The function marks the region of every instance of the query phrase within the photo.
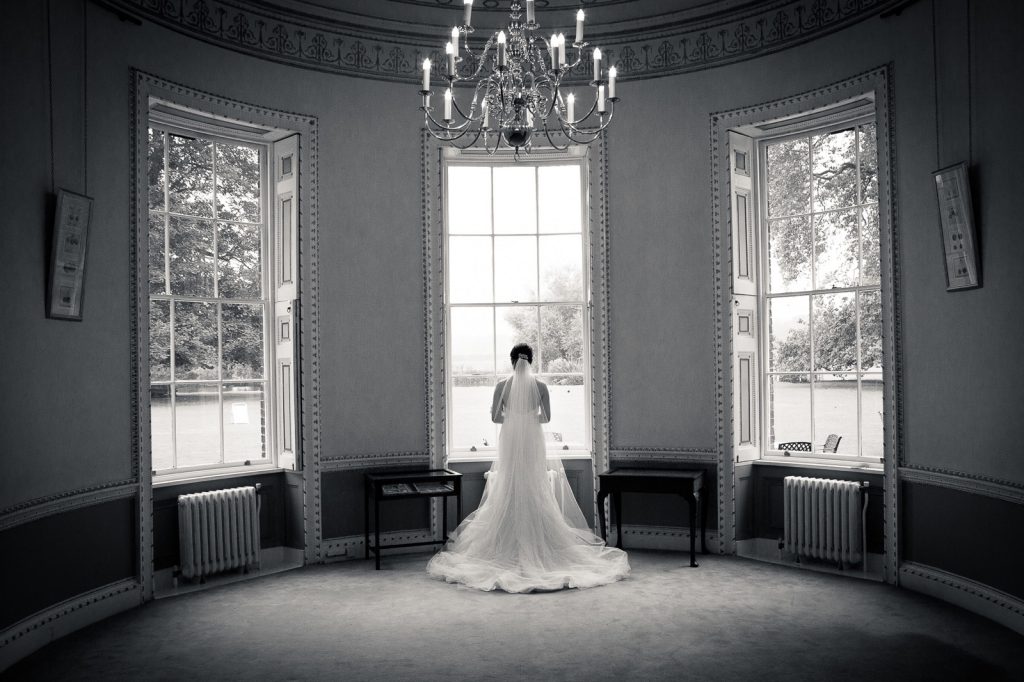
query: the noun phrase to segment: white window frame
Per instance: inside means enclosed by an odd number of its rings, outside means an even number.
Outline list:
[[[756,176],[754,189],[757,277],[757,319],[761,321],[757,326],[758,353],[761,359],[757,374],[758,412],[758,427],[762,459],[799,460],[822,460],[828,463],[879,466],[885,457],[864,456],[862,439],[861,376],[865,372],[859,369],[860,345],[860,314],[856,318],[858,369],[853,372],[857,375],[858,445],[861,454],[853,455],[818,451],[824,441],[823,434],[815,434],[814,407],[814,375],[833,373],[816,371],[813,365],[813,306],[808,318],[809,341],[811,345],[812,365],[806,373],[810,378],[810,398],[811,452],[792,451],[788,452],[770,448],[771,404],[769,386],[772,376],[786,373],[769,371],[770,348],[768,306],[769,299],[791,296],[806,296],[810,299],[817,295],[877,291],[883,304],[881,273],[878,285],[806,290],[769,295],[768,200],[767,148],[770,144],[836,132],[869,123],[876,124],[876,140],[879,133],[874,110],[837,117],[826,110],[816,115],[810,111],[798,124],[785,127],[784,132],[758,135],[754,138],[756,149]],[[876,373],[882,378],[883,406],[887,404],[884,394],[892,389],[884,382],[884,370]],[[858,249],[863,247],[860,231],[862,224],[858,221]],[[860,157],[857,153],[857,181],[860,182]],[[811,275],[814,283],[814,260],[812,252]],[[877,211],[881,211],[880,198],[874,202]],[[860,203],[850,208],[862,208],[868,204]],[[807,215],[812,218],[819,213],[812,210]],[[813,181],[810,200],[813,207]]]
[[[257,128],[229,121],[204,112],[152,99],[147,128],[172,134],[228,144],[247,146],[259,150],[261,187],[261,297],[257,299],[225,299],[216,295],[218,258],[214,258],[214,297],[204,297],[146,293],[147,307],[155,300],[249,303],[260,303],[263,307],[263,378],[242,380],[211,379],[181,380],[172,379],[167,381],[150,382],[147,391],[154,385],[168,385],[170,389],[172,462],[177,460],[174,401],[174,386],[216,382],[219,400],[220,462],[152,471],[154,486],[167,485],[189,481],[216,479],[274,471],[295,467],[294,451],[285,452],[281,438],[288,429],[279,425],[282,414],[295,416],[297,407],[295,390],[285,392],[279,376],[277,315],[280,262],[281,258],[277,242],[277,227],[281,222],[275,159],[275,142],[295,134],[289,131]],[[223,384],[232,382],[263,385],[265,457],[238,462],[224,462],[224,437]],[[165,224],[165,258],[169,259],[168,233]],[[167,150],[165,144],[165,207],[167,206],[166,159]],[[171,365],[174,361],[172,322],[171,331]],[[292,426],[290,433],[292,443],[297,434]],[[286,399],[292,409],[283,412]],[[218,316],[218,339],[222,319]],[[148,253],[139,255],[148,263]],[[219,222],[215,214],[211,222]]]
[[[445,357],[452,358],[451,307],[481,307],[497,309],[514,305],[531,306],[541,307],[559,305],[578,305],[582,307],[584,424],[585,431],[590,432],[592,423],[593,364],[591,360],[593,299],[591,287],[590,202],[588,176],[588,159],[583,148],[572,146],[564,152],[538,150],[526,159],[516,160],[512,154],[499,153],[489,155],[478,149],[447,150],[443,157],[440,170],[443,175],[442,229],[443,249],[443,316],[445,347]],[[581,268],[583,291],[579,301],[554,301],[496,302],[484,304],[452,304],[450,300],[448,208],[448,168],[452,166],[476,166],[480,167],[565,165],[574,164],[579,167],[581,212],[579,233],[582,245]],[[453,447],[453,419],[449,418],[454,386],[452,371],[446,371],[444,376],[445,388],[444,412],[446,416],[445,449],[448,461],[486,461],[497,457],[497,444],[474,449]],[[548,456],[563,459],[592,459],[595,445],[592,440],[583,448],[562,449],[548,442]],[[499,236],[524,236],[578,234],[574,233],[503,233]],[[496,358],[496,372],[500,379],[502,356]],[[495,236],[493,232],[493,188],[492,184],[492,241]],[[541,274],[538,260],[538,294]],[[492,261],[492,282],[495,271]],[[489,411],[489,404],[480,407]],[[539,377],[548,376],[538,372]]]

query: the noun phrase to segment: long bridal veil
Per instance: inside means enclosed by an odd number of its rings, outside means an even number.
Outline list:
[[[469,515],[452,534],[444,550],[430,560],[427,569],[430,575],[483,590],[501,589],[510,592],[523,592],[603,585],[626,577],[630,570],[626,554],[620,550],[606,547],[603,541],[591,531],[567,483],[560,461],[547,459],[545,441],[539,418],[541,408],[540,391],[529,362],[522,356],[516,363],[513,375],[505,384],[504,419],[498,441],[498,455],[487,477],[483,498],[478,509]]]

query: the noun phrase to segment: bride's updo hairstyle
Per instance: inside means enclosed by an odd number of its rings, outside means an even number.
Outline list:
[[[513,367],[521,354],[525,355],[528,362],[532,365],[533,355],[533,349],[527,344],[521,343],[514,346],[511,351],[510,356]]]

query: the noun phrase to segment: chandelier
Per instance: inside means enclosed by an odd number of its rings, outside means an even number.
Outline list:
[[[560,134],[573,143],[588,144],[596,140],[611,122],[616,101],[616,67],[603,71],[601,50],[594,47],[589,60],[584,60],[584,13],[581,8],[576,15],[573,61],[568,61],[566,39],[564,33],[552,33],[550,38],[539,35],[540,24],[535,19],[535,0],[526,0],[524,22],[522,1],[512,0],[507,28],[492,34],[477,53],[470,48],[469,37],[474,31],[471,22],[473,0],[464,0],[463,25],[451,29],[451,40],[446,46],[445,88],[441,104],[443,115],[438,118],[431,104],[431,60],[424,58],[421,91],[425,127],[433,137],[459,148],[471,147],[481,140],[487,152],[492,155],[503,145],[530,153],[535,133],[542,134],[554,149],[567,149],[569,142],[558,144],[552,136]],[[588,63],[592,65],[592,105],[577,101],[577,94],[561,85],[574,74],[584,74]],[[467,106],[456,99],[457,89],[467,93],[472,88],[472,97]]]

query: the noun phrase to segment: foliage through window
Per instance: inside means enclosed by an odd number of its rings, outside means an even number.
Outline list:
[[[151,436],[153,471],[158,472],[267,461],[268,387],[265,340],[268,300],[263,241],[267,230],[264,172],[267,154],[263,148],[236,142],[188,136],[154,127],[149,130],[148,171]]]
[[[883,457],[883,397],[877,148],[874,122],[842,129],[765,142],[763,155],[767,216],[767,273],[764,292],[768,359],[765,381],[768,444],[773,450],[782,442],[807,441],[819,453],[829,434],[842,436],[837,454]]]
[[[589,360],[585,326],[588,296],[585,269],[585,206],[582,185],[582,161],[551,163],[500,163],[488,165],[450,162],[447,166],[446,270],[447,274],[446,317],[450,348],[447,410],[449,450],[464,456],[466,451],[485,451],[496,447],[498,427],[489,418],[494,384],[511,373],[510,350],[515,343],[526,342],[534,348],[533,368],[550,389],[552,421],[544,427],[551,450],[590,449],[587,393]]]

